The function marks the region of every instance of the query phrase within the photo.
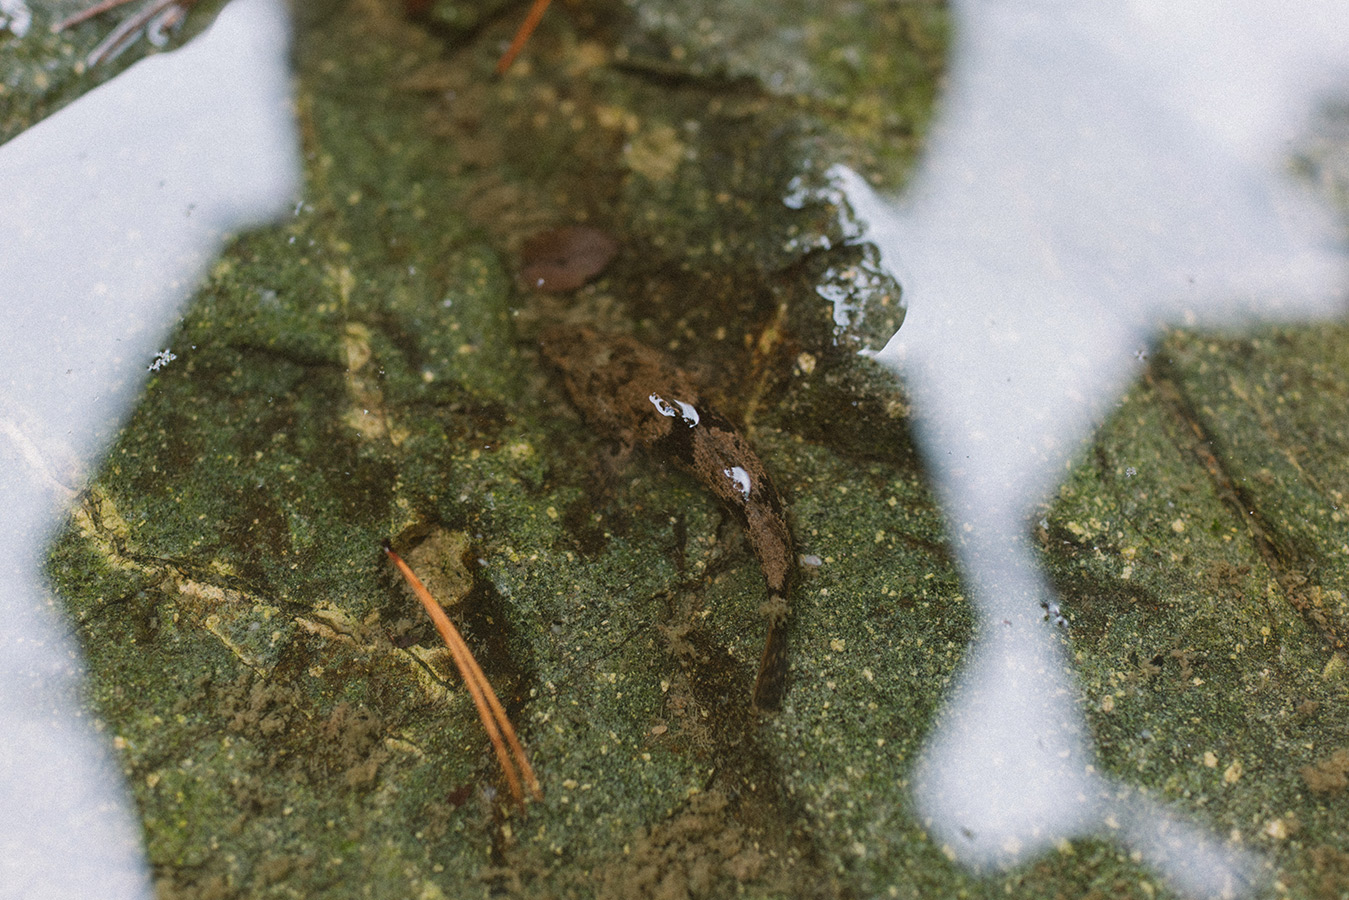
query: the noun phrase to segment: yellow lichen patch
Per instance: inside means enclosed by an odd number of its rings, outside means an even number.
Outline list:
[[[1300,774],[1309,789],[1317,793],[1341,793],[1349,783],[1349,748],[1340,748],[1313,764],[1302,768]]]
[[[457,675],[451,650],[442,646],[426,647],[418,645],[408,648],[406,654],[398,654],[407,661],[415,677],[417,686],[426,698],[437,704],[453,703],[457,698],[467,701],[467,693],[451,682]]]
[[[387,426],[387,418],[384,408],[383,395],[378,382],[371,371],[370,331],[364,324],[352,322],[347,324],[343,337],[343,345],[346,361],[345,383],[353,405],[343,414],[343,421],[367,440],[389,439],[396,444],[400,442]]]
[[[220,616],[212,614],[207,616],[202,623],[202,627],[213,635],[245,665],[256,671],[261,671],[264,667],[262,659],[255,654],[249,652],[247,648],[233,639]]]
[[[331,605],[323,604],[314,609],[308,617],[297,617],[294,622],[302,628],[331,641],[337,641],[354,645],[368,644],[365,626],[350,616],[343,610]]]
[[[591,70],[609,64],[609,53],[607,48],[602,44],[596,41],[583,41],[576,45],[569,61],[568,74],[572,76],[582,75]]]
[[[649,127],[637,135],[624,149],[624,162],[628,169],[654,182],[668,181],[674,176],[686,153],[686,147],[679,139],[676,131],[671,125],[660,123]]]
[[[449,609],[459,604],[473,588],[473,574],[465,562],[471,548],[468,535],[464,532],[439,529],[434,530],[420,543],[407,554],[408,565],[414,566],[425,586],[443,607]]]
[[[610,131],[619,131],[629,135],[636,134],[640,127],[640,121],[634,113],[620,106],[600,105],[594,109],[596,119],[601,127]]]
[[[269,674],[274,664],[273,652],[290,633],[293,625],[288,621],[275,628],[260,628],[262,624],[280,616],[280,609],[266,602],[263,598],[240,591],[179,576],[172,569],[161,587],[176,595],[180,608],[201,627],[211,634],[244,664],[259,674]]]
[[[92,486],[85,494],[84,501],[73,510],[72,519],[82,536],[98,548],[105,562],[117,569],[147,571],[146,567],[138,564],[126,557],[123,552],[130,533],[129,525],[120,515],[113,499],[97,486]]]
[[[1283,819],[1279,818],[1266,822],[1262,830],[1265,835],[1277,841],[1282,841],[1287,839],[1291,835],[1292,831],[1289,827],[1288,823]]]

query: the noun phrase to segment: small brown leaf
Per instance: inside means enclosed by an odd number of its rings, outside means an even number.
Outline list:
[[[616,255],[619,245],[615,239],[603,231],[589,226],[573,225],[537,233],[523,244],[521,277],[525,285],[540,291],[559,292],[577,289],[598,275]]]

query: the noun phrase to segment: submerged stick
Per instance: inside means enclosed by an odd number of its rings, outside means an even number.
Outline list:
[[[56,34],[82,23],[107,11],[131,2],[131,0],[102,0],[102,1],[70,16],[51,27],[52,33]]]
[[[423,605],[450,651],[455,664],[469,691],[515,800],[523,806],[521,775],[535,800],[542,800],[541,788],[524,750],[495,692],[455,626],[421,581],[402,558],[386,542],[383,548]]]

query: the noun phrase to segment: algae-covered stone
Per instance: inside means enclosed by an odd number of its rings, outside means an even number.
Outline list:
[[[757,140],[759,117],[791,123],[774,104],[731,97],[720,111],[705,108],[717,88],[685,94],[672,118],[665,91],[606,63],[595,45],[539,51],[564,69],[490,82],[484,41],[452,46],[373,2],[302,30],[298,50],[309,194],[285,225],[239,239],[211,273],[175,334],[176,364],[159,371],[51,559],[51,571],[89,647],[95,704],[120,741],[163,892],[425,892],[471,896],[518,879],[520,891],[572,890],[598,871],[615,890],[641,876],[625,868],[623,848],[636,844],[690,880],[715,856],[723,884],[831,883],[809,836],[773,809],[730,800],[750,781],[776,799],[779,779],[747,705],[760,620],[761,576],[715,503],[643,458],[616,479],[539,365],[526,337],[558,308],[518,294],[506,272],[529,231],[548,222],[590,216],[618,235],[626,253],[577,306],[600,317],[616,297],[634,329],[700,339],[689,365],[757,371],[765,404],[778,391],[796,328],[764,327],[798,296],[811,305],[789,315],[822,358],[832,351],[831,315],[809,279],[788,275],[793,263],[830,243],[792,237],[839,226],[837,209],[792,210],[781,195],[800,165],[794,141]],[[546,798],[520,820],[497,798],[499,777],[458,679],[379,555],[381,539],[427,526],[459,536],[448,554],[462,563],[453,610],[517,722],[543,776]],[[669,855],[657,837],[672,821],[706,836]],[[735,162],[726,172],[688,165],[687,146]],[[694,286],[692,302],[672,309],[664,298]],[[758,364],[745,356],[745,337],[758,333]],[[747,741],[759,749],[727,770]]]
[[[237,239],[203,284],[172,340],[178,360],[158,373],[50,555],[49,572],[87,649],[93,708],[119,746],[163,895],[318,896],[1166,896],[1143,867],[1106,841],[1084,840],[1017,871],[982,879],[955,867],[927,837],[910,804],[908,773],[974,627],[939,514],[907,434],[907,401],[890,376],[856,353],[900,325],[904,305],[826,178],[830,164],[848,161],[894,185],[917,150],[943,61],[945,15],[933,3],[856,3],[847,15],[820,4],[602,3],[586,14],[559,7],[506,78],[490,75],[516,7],[434,3],[428,12],[361,0],[326,15],[304,10],[295,52],[308,193],[287,223]],[[1343,658],[1333,654],[1343,614],[1342,434],[1342,329],[1214,340],[1174,334],[1151,382],[1136,387],[1078,461],[1036,531],[1063,601],[1062,610],[1102,767],[1240,842],[1262,848],[1291,896],[1327,896],[1345,873]],[[533,346],[541,326],[559,318],[631,334],[673,356],[747,432],[788,506],[801,566],[791,600],[789,695],[780,714],[759,715],[748,700],[765,632],[763,577],[735,520],[691,479],[642,454],[614,453],[582,424]],[[515,809],[472,705],[437,637],[382,556],[380,543],[403,536],[512,714],[544,785],[544,801]],[[563,299],[530,294],[512,277],[522,247],[537,230],[582,221],[614,236],[620,252],[595,281]]]

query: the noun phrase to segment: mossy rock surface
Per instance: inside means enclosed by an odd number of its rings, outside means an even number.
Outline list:
[[[973,629],[938,509],[909,438],[903,391],[854,352],[902,318],[899,296],[823,189],[823,171],[840,161],[897,187],[919,148],[945,57],[947,16],[937,4],[858,2],[847,16],[806,3],[557,3],[516,68],[500,79],[491,70],[523,7],[356,2],[302,8],[297,34],[298,110],[307,168],[305,202],[286,223],[237,238],[189,304],[171,344],[178,359],[154,374],[137,409],[51,550],[48,571],[89,657],[91,705],[116,742],[145,825],[147,846],[162,896],[541,897],[1156,897],[1168,892],[1115,845],[1088,841],[994,878],[976,878],[948,861],[914,817],[906,778]],[[1103,766],[1195,820],[1262,852],[1288,897],[1337,897],[1349,883],[1346,603],[1349,328],[1334,326],[1221,336],[1176,332],[1076,462],[1038,532],[1070,629],[1085,707]],[[537,333],[560,320],[631,334],[677,360],[751,440],[785,498],[803,565],[792,595],[791,686],[782,712],[761,716],[748,703],[763,636],[763,578],[736,521],[692,479],[645,452],[618,453],[582,422],[536,349]],[[527,743],[546,795],[521,813],[510,801],[475,712],[434,632],[381,553],[382,541],[432,536],[413,563],[430,571]],[[580,221],[606,230],[621,249],[598,280],[567,295],[538,295],[517,282],[524,242],[539,230]],[[10,136],[101,76],[75,64],[99,35],[34,38],[12,67],[46,56],[51,87],[1,123]],[[866,319],[837,319],[829,298],[861,282]]]

